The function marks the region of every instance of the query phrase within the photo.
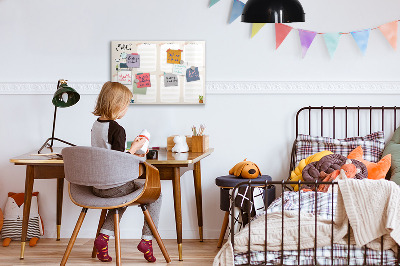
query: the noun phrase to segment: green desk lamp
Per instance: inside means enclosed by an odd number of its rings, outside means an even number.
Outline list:
[[[66,141],[54,137],[56,119],[57,107],[63,108],[72,106],[78,102],[80,98],[79,93],[75,90],[67,85],[67,80],[59,80],[57,85],[57,89],[53,96],[52,102],[55,107],[54,113],[53,124],[52,134],[51,138],[48,138],[39,150],[38,153],[39,155],[43,149],[48,146],[53,153],[53,141],[56,140],[69,145],[74,146],[75,145]],[[51,142],[49,145],[49,140]]]

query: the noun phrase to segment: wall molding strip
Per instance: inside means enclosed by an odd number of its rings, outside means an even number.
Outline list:
[[[210,95],[227,94],[318,94],[400,94],[400,81],[270,81],[259,81],[255,82],[235,81],[210,81],[206,83],[206,93]],[[53,94],[55,91],[56,83],[35,82],[31,83],[25,82],[11,82],[9,83],[0,83],[0,94],[6,95],[31,94]],[[99,82],[72,82],[68,84],[75,89],[81,94],[85,95],[94,95],[98,94],[103,83]]]

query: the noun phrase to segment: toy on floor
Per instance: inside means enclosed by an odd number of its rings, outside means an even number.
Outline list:
[[[172,152],[176,152],[179,153],[184,152],[188,152],[189,150],[189,148],[186,141],[186,137],[185,136],[181,136],[177,135],[178,136],[175,136],[173,140],[175,144],[176,145],[172,148]]]
[[[238,177],[240,176],[241,177],[251,179],[256,178],[261,175],[261,173],[258,166],[254,163],[250,161],[247,161],[247,157],[244,161],[237,163],[229,172],[230,175],[234,175]]]
[[[24,202],[24,193],[17,193],[9,192],[7,201],[4,210],[4,215],[3,226],[1,230],[1,234],[3,241],[3,246],[5,247],[9,246],[10,242],[13,240],[21,240],[22,227]],[[27,239],[30,239],[29,246],[35,246],[41,235],[43,235],[43,224],[40,217],[38,209],[38,196],[39,192],[33,192],[32,196],[30,213],[28,225]]]

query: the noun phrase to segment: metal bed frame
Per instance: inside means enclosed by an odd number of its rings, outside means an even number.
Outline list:
[[[365,107],[347,107],[338,107],[334,106],[330,107],[302,107],[296,114],[296,139],[299,134],[299,126],[300,114],[304,111],[308,111],[308,134],[311,135],[312,128],[311,123],[311,112],[316,109],[320,114],[320,136],[324,136],[324,110],[331,110],[332,116],[333,139],[336,137],[336,113],[339,111],[344,112],[344,121],[340,122],[344,123],[345,137],[348,137],[349,113],[356,112],[357,118],[357,136],[360,136],[360,112],[369,111],[369,130],[372,134],[373,116],[374,112],[381,111],[381,130],[384,131],[385,127],[385,111],[389,111],[393,112],[393,119],[394,131],[396,128],[397,112],[400,108],[396,107],[371,107],[373,106]],[[287,190],[291,190],[288,185],[297,184],[300,188],[300,184],[315,185],[314,191],[317,192],[318,186],[326,184],[332,185],[332,189],[338,184],[336,181],[328,182],[323,182],[317,181],[313,182],[295,181],[254,181],[250,180],[236,185],[231,194],[235,195],[236,190],[240,187],[247,186],[263,188],[265,192],[266,198],[268,198],[268,187],[272,185],[281,186],[282,194]],[[267,237],[268,227],[267,201],[265,201],[265,238],[264,261],[258,265],[272,265],[267,263]],[[234,249],[234,219],[235,215],[234,200],[232,196],[231,205],[231,224],[230,241]],[[333,265],[334,261],[333,238],[333,230],[334,218],[333,214],[334,208],[334,193],[332,193],[332,217],[331,226],[332,230],[331,245],[331,260]],[[282,224],[280,258],[280,265],[284,265],[283,262],[284,258],[283,254],[284,248],[284,218],[282,215]],[[317,215],[315,215],[315,231],[313,264],[306,265],[318,265],[316,252],[317,246]],[[249,241],[247,247],[247,265],[251,265],[251,251],[250,247],[251,239],[251,220],[250,218],[248,223],[249,231]],[[295,161],[296,156],[295,152],[296,140],[293,145],[291,156],[289,177],[291,171],[296,168]],[[350,226],[349,224],[347,238],[347,265],[350,265]],[[301,239],[299,230],[298,236],[297,265],[305,265],[300,263],[300,256],[301,252],[300,245]],[[381,238],[381,248],[380,265],[384,265],[383,256],[383,235]],[[398,251],[395,265],[400,265],[400,246],[397,245]],[[363,265],[367,265],[367,261],[366,246],[363,246],[364,252],[364,261]],[[317,201],[318,203],[317,193],[315,193],[315,213],[317,213]],[[299,214],[298,225],[300,228],[300,203],[298,213]],[[282,197],[282,212],[284,212],[284,197]],[[301,192],[299,189],[299,202],[301,202]],[[253,191],[250,188],[250,198],[252,198]]]

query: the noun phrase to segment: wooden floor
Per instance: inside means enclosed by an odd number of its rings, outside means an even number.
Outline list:
[[[155,264],[150,264],[143,258],[143,254],[136,249],[139,240],[121,240],[122,254],[122,265],[131,265],[174,265],[212,265],[213,259],[219,250],[216,248],[217,244],[217,240],[204,240],[204,242],[199,242],[199,240],[183,240],[183,261],[178,261],[178,252],[176,240],[163,240],[172,261],[170,264],[166,263],[156,242],[154,240],[153,247],[157,260]],[[20,242],[12,241],[9,247],[4,247],[0,246],[0,265],[59,265],[68,243],[69,239],[63,239],[60,241],[55,241],[55,239],[40,239],[36,247],[29,247],[27,244],[24,261],[19,259],[20,249]],[[113,263],[108,263],[100,262],[99,260],[91,258],[91,253],[93,245],[93,240],[89,239],[77,239],[68,261],[67,265],[115,265],[114,259],[114,244],[112,238],[110,242],[109,253],[113,258]]]

